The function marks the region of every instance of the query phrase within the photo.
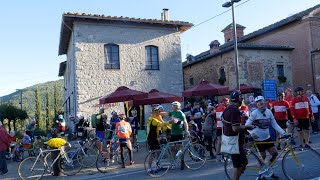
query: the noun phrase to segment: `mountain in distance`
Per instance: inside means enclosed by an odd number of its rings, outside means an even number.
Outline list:
[[[52,81],[47,82],[38,84],[22,89],[22,109],[27,111],[26,112],[28,113],[29,117],[34,117],[35,111],[36,98],[35,97],[35,91],[38,86],[39,90],[39,93],[41,101],[41,107],[42,111],[41,114],[45,116],[46,102],[46,88],[48,85],[49,89],[50,103],[51,115],[53,115],[54,105],[54,87],[55,83],[57,84],[59,92],[59,103],[58,103],[61,107],[62,110],[64,87],[64,81],[65,80],[61,79],[60,80]],[[9,103],[19,108],[20,108],[20,104],[19,104],[21,97],[20,91],[16,91],[16,92],[0,97],[0,104]]]

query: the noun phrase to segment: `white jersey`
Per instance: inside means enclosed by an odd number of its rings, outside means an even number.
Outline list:
[[[269,109],[266,109],[264,113],[261,113],[259,109],[257,109],[253,111],[251,115],[246,122],[245,126],[246,125],[253,125],[256,127],[252,130],[248,130],[248,131],[253,139],[256,141],[262,141],[266,140],[271,137],[270,136],[269,130],[269,126],[272,125],[273,128],[281,134],[284,134],[285,132],[277,123],[272,113]]]

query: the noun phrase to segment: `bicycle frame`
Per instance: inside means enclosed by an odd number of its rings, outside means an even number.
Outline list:
[[[168,142],[165,146],[161,151],[158,161],[160,161],[163,157],[166,151],[169,151],[170,157],[174,157],[174,156],[171,151],[170,146],[175,145],[178,143],[182,143],[182,154],[184,154],[187,149],[191,146],[190,140],[189,139],[185,139],[185,140],[176,141],[172,142]],[[174,161],[176,163],[174,158],[170,158],[171,162],[171,165],[174,165]]]
[[[33,170],[35,165],[41,156],[43,156],[43,154],[50,152],[59,151],[61,152],[61,150],[59,149],[46,150],[42,150],[42,148],[40,148],[40,152],[36,159],[36,160],[33,165],[32,164],[31,170]],[[50,171],[52,168],[54,163],[56,163],[56,162],[61,155],[61,154],[60,152],[59,154],[54,160],[51,166],[50,167],[45,159],[43,163],[44,165],[44,167],[47,172],[51,172]]]

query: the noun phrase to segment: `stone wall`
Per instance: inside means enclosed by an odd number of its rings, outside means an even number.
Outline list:
[[[278,84],[281,86],[291,86],[292,80],[292,75],[291,70],[292,68],[290,60],[290,51],[259,50],[239,49],[239,77],[240,83],[247,84],[255,87],[262,88],[262,80],[269,79],[277,79],[278,76],[276,66],[280,64],[284,65],[284,72],[287,79],[286,84]],[[214,83],[219,84],[219,68],[225,68],[226,80],[225,85],[232,89],[236,88],[236,82],[234,56],[233,50],[221,55],[219,55],[207,60],[184,68],[184,88],[187,89],[191,87],[189,81],[190,77],[194,79],[194,85],[198,84],[202,80],[207,80]]]
[[[147,26],[140,26],[113,24],[102,24],[77,22],[74,24],[76,71],[76,76],[78,112],[88,116],[98,112],[99,107],[96,106],[100,97],[107,95],[114,91],[118,86],[126,86],[133,89],[147,92],[155,88],[164,92],[180,95],[183,88],[182,79],[181,51],[180,42],[180,32],[176,32],[176,28],[168,28],[164,27],[158,28]],[[104,45],[108,43],[113,43],[119,45],[120,70],[116,69],[105,69],[105,62]],[[145,70],[145,46],[153,45],[158,47],[159,53],[159,58],[160,70]],[[109,115],[112,110],[123,111],[123,103],[118,103],[106,109]]]

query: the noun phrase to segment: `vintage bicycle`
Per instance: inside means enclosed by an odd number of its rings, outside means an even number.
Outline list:
[[[311,148],[291,147],[290,142],[293,138],[291,135],[282,137],[277,141],[271,142],[253,142],[253,146],[249,149],[246,149],[246,155],[248,160],[248,164],[246,168],[241,177],[247,179],[250,177],[256,177],[256,179],[264,179],[267,177],[271,177],[274,173],[274,169],[279,165],[276,165],[277,160],[282,157],[282,161],[281,164],[283,173],[287,179],[292,180],[301,179],[309,179],[314,178],[319,176],[320,163],[320,154]],[[285,144],[283,149],[278,155],[274,161],[269,163],[270,164],[265,163],[258,151],[257,144],[266,144],[268,143],[272,143],[279,144],[277,143]],[[225,159],[225,165],[224,163],[225,173],[230,180],[232,176],[232,171],[233,167],[231,159],[231,155],[227,155]]]

